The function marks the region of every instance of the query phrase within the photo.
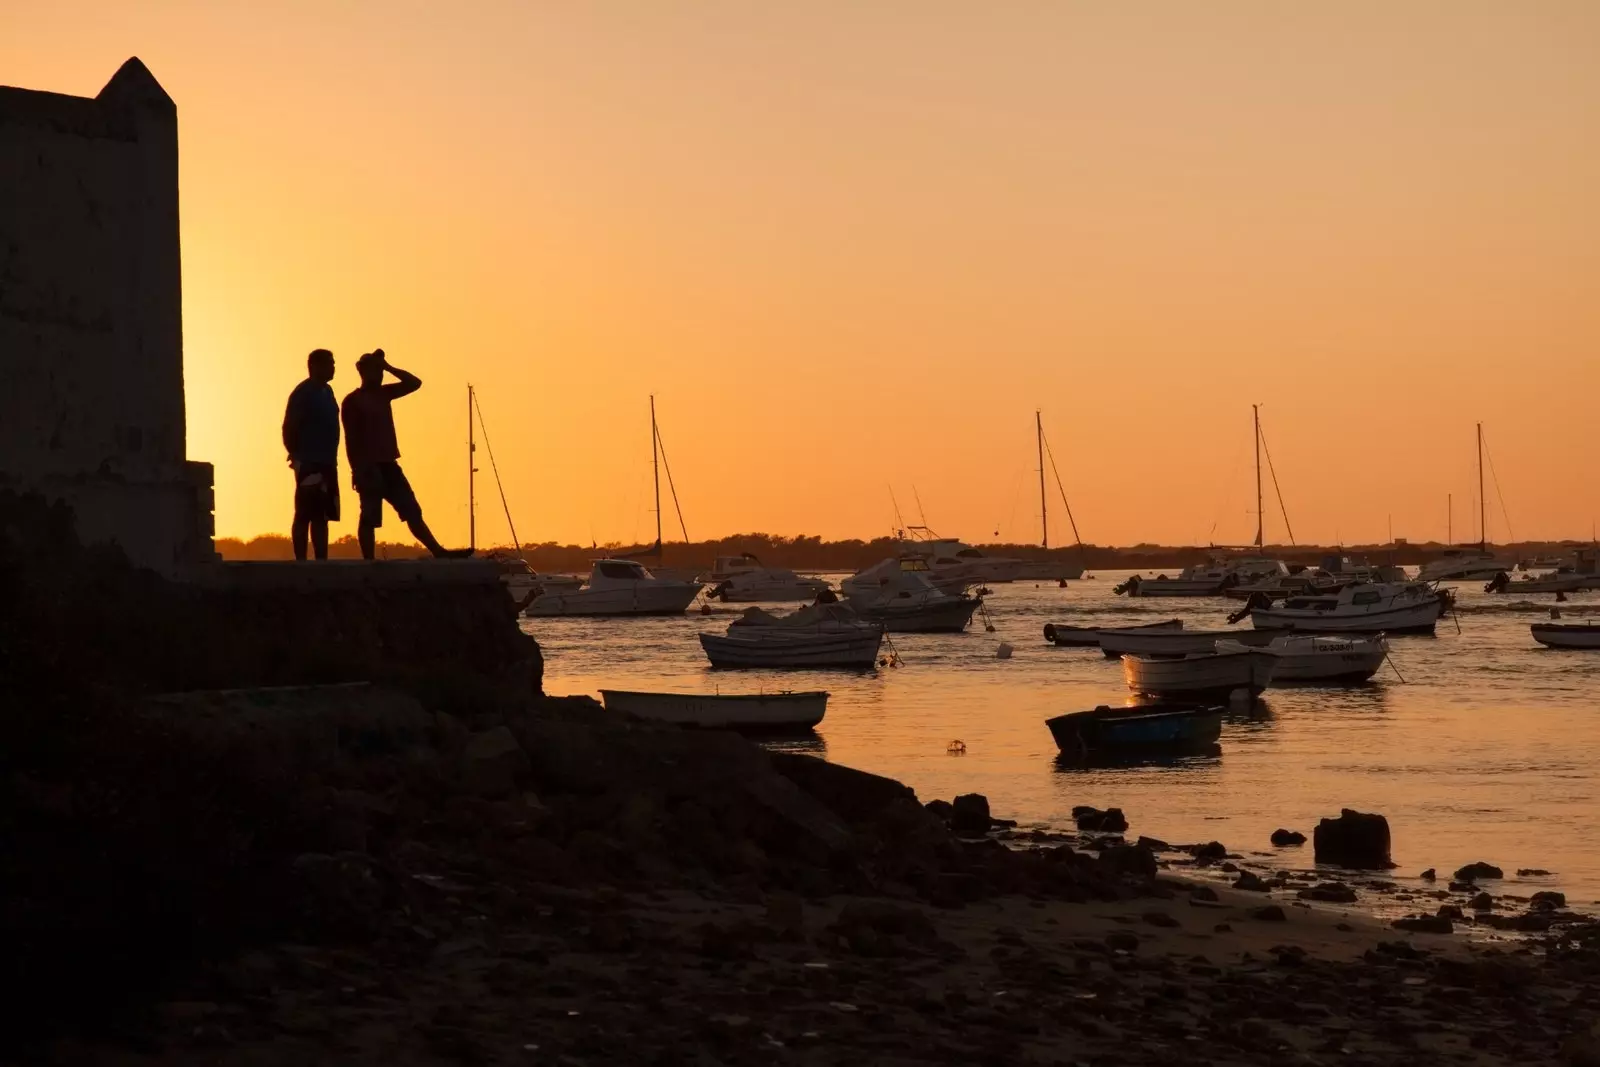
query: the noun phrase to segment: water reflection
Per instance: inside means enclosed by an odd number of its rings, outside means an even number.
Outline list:
[[[803,754],[821,757],[826,756],[827,748],[826,738],[811,729],[802,733],[789,734],[781,736],[766,734],[751,738],[759,743],[761,747],[770,751]]]
[[[1219,742],[1180,743],[1168,746],[1119,751],[1111,750],[1089,752],[1071,755],[1059,754],[1052,761],[1056,773],[1072,773],[1090,770],[1156,767],[1181,770],[1215,766],[1221,760],[1222,750]]]

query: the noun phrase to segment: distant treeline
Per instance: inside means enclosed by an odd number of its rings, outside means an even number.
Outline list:
[[[750,553],[767,565],[803,571],[857,571],[898,553],[901,544],[894,539],[825,541],[809,534],[792,537],[755,533],[734,535],[720,540],[664,544],[660,560],[650,555],[652,545],[562,545],[551,542],[523,545],[521,555],[538,571],[586,573],[593,558],[635,556],[650,564],[676,569],[703,569],[717,557]],[[1080,564],[1090,571],[1101,569],[1161,570],[1185,567],[1230,550],[1204,546],[1165,546],[1142,544],[1126,547],[1086,545],[1045,550],[1036,545],[987,544],[978,546],[991,555],[1033,559],[1054,558]],[[1436,543],[1414,544],[1339,547],[1268,545],[1263,554],[1289,562],[1316,565],[1326,556],[1339,554],[1365,558],[1373,563],[1420,564],[1438,556],[1445,546]],[[215,542],[219,553],[228,560],[280,560],[293,558],[289,540],[281,535],[267,535],[243,541],[226,537]],[[1564,552],[1579,543],[1532,542],[1493,547],[1509,559]],[[426,555],[420,545],[379,543],[380,558],[409,559]],[[360,558],[355,538],[346,536],[329,545],[333,558]],[[484,551],[516,552],[507,546]]]

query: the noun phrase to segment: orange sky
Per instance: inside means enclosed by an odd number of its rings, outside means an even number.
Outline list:
[[[931,526],[967,540],[1038,538],[1032,411],[1040,406],[1084,538],[1102,543],[1248,540],[1253,534],[1249,403],[1258,402],[1298,540],[1361,542],[1444,537],[1446,494],[1454,493],[1457,539],[1473,536],[1473,421],[1482,418],[1515,536],[1587,536],[1600,510],[1595,409],[1600,373],[1600,4],[1355,1],[1343,4],[1137,2],[609,3],[0,3],[0,82],[92,96],[129,55],[141,56],[180,105],[189,454],[216,462],[219,535],[285,530],[291,502],[277,426],[310,347],[336,350],[339,394],[354,386],[353,357],[379,344],[427,384],[397,407],[404,462],[433,525],[448,541],[465,539],[465,382],[476,383],[523,540],[634,540],[650,536],[647,395],[654,392],[691,536],[750,531],[872,537],[892,526],[891,484],[910,522],[914,487]],[[481,452],[483,534],[506,536]]]

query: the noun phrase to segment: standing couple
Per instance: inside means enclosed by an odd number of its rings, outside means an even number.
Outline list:
[[[398,460],[400,455],[390,402],[415,392],[423,383],[415,376],[388,363],[382,348],[361,356],[355,364],[362,384],[338,403],[330,386],[336,364],[330,350],[317,349],[308,356],[308,378],[294,389],[289,399],[281,432],[295,478],[295,500],[292,539],[296,559],[306,560],[309,545],[318,560],[327,559],[329,522],[340,520],[337,456],[342,424],[347,456],[360,502],[358,537],[363,559],[375,559],[376,531],[381,525],[386,500],[414,535],[436,558],[463,558],[472,554],[470,549],[444,549],[423,520],[421,508]],[[385,373],[394,375],[395,382],[385,382]]]

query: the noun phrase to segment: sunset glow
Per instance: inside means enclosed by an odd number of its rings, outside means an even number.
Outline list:
[[[690,536],[750,531],[873,538],[904,518],[969,541],[1038,539],[1033,410],[1039,409],[1084,539],[1099,543],[1247,541],[1254,533],[1250,405],[1257,402],[1297,541],[1444,540],[1451,495],[1456,540],[1476,539],[1475,421],[1491,447],[1490,539],[1588,537],[1600,512],[1594,398],[1600,394],[1600,54],[1600,6],[1584,3],[1139,4],[757,3],[63,3],[0,6],[0,83],[92,97],[128,56],[139,55],[179,105],[189,456],[215,462],[219,536],[287,531],[292,493],[277,428],[310,348],[335,351],[338,395],[355,388],[354,358],[378,345],[426,385],[396,407],[405,466],[433,525],[446,540],[466,540],[466,385],[474,384],[523,541],[641,541],[652,535],[648,398],[653,392]],[[506,537],[486,453],[480,450],[480,541]],[[1268,541],[1286,538],[1268,482]],[[353,508],[333,536],[355,533]]]

